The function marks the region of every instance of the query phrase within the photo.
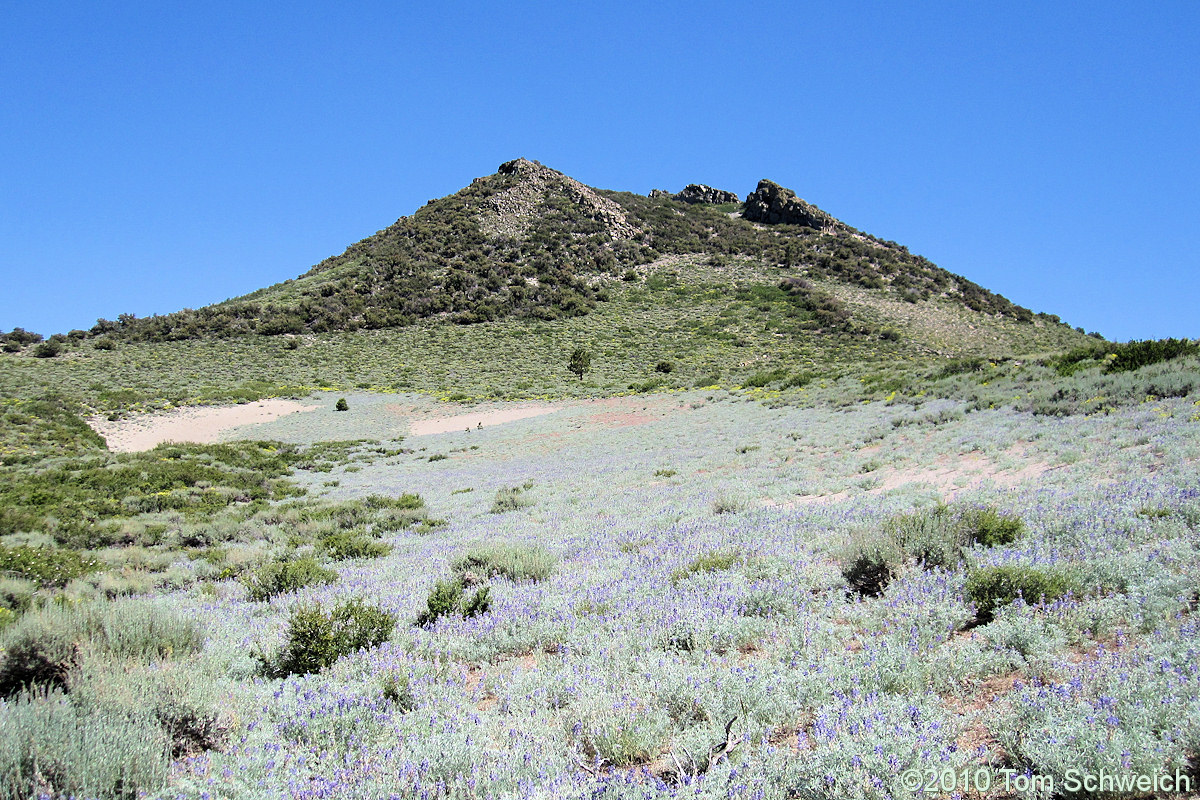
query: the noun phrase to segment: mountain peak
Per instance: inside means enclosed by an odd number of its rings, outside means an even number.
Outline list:
[[[624,209],[617,203],[600,195],[596,191],[561,172],[524,158],[518,158],[501,164],[494,175],[476,179],[472,186],[494,190],[478,208],[477,219],[481,229],[491,237],[507,237],[522,240],[534,222],[545,216],[550,207],[566,204],[570,207],[562,210],[601,223],[612,241],[629,240],[639,233],[639,229],[628,221]]]

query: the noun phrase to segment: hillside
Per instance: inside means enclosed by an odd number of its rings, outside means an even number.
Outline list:
[[[676,195],[655,190],[649,197],[594,189],[536,162],[518,158],[450,196],[432,202],[293,279],[216,305],[143,319],[122,315],[117,322],[102,320],[89,333],[129,340],[156,341],[257,334],[272,335],[405,327],[427,320],[463,324],[520,319],[549,320],[589,315],[605,304],[624,304],[631,288],[647,287],[666,266],[683,273],[712,272],[738,273],[730,288],[775,302],[786,300],[794,334],[821,336],[838,332],[877,338],[892,319],[909,316],[896,302],[923,307],[941,300],[978,314],[981,325],[1002,319],[1027,324],[1058,325],[1057,317],[1040,316],[895,244],[865,234],[800,199],[791,191],[764,179],[740,204],[733,193],[694,184]],[[852,289],[875,312],[862,315],[840,297]]]

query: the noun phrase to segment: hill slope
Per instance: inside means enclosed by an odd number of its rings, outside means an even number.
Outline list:
[[[154,341],[248,334],[271,335],[401,327],[426,319],[471,323],[510,319],[553,319],[586,315],[602,303],[622,303],[629,289],[646,284],[665,265],[689,274],[706,265],[754,274],[733,288],[757,293],[765,303],[786,300],[797,332],[818,335],[836,333],[876,336],[895,314],[859,314],[838,300],[839,286],[865,290],[875,312],[900,301],[915,305],[942,299],[986,319],[1034,323],[1035,314],[894,244],[858,231],[764,179],[743,203],[710,203],[736,195],[695,185],[676,195],[655,191],[650,196],[595,190],[537,162],[517,158],[451,196],[439,199],[319,264],[300,277],[212,306],[139,320],[124,315],[119,323],[101,321],[91,333]]]

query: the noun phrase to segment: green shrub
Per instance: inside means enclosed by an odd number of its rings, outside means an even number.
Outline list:
[[[392,549],[391,545],[376,540],[356,531],[340,531],[324,537],[321,541],[321,547],[332,560],[336,561],[348,559],[367,558],[376,558],[384,556],[390,553]]]
[[[884,536],[891,538],[899,552],[929,567],[949,568],[958,564],[961,559],[962,548],[968,543],[965,533],[953,518],[949,508],[940,505],[931,510],[922,510],[909,514],[896,515],[883,523]]]
[[[879,596],[894,577],[903,561],[904,553],[891,535],[876,531],[860,531],[852,535],[840,558],[842,565],[842,574],[850,587],[860,595],[874,597]]]
[[[8,573],[13,576],[28,579],[42,586],[62,587],[72,580],[88,573],[101,569],[102,565],[96,560],[72,549],[21,545],[13,547],[0,545],[0,572]]]
[[[171,747],[166,731],[141,716],[132,716],[114,710],[81,708],[56,691],[26,692],[0,706],[0,799],[17,800],[33,797],[85,797],[100,800],[129,800],[164,787],[169,774]]]
[[[49,605],[28,612],[7,628],[0,637],[0,649],[4,654],[0,664],[0,696],[9,696],[30,685],[67,687],[72,673],[80,664],[85,650],[146,662],[198,652],[206,641],[203,627],[195,620],[163,605],[138,599],[123,599],[80,605]]]
[[[745,560],[741,553],[737,551],[712,551],[699,556],[687,565],[674,570],[671,576],[672,583],[677,583],[695,574],[729,570],[736,564]]]
[[[93,646],[116,656],[146,661],[177,657],[201,651],[206,638],[204,627],[200,622],[163,603],[133,598],[125,598],[78,607],[77,611],[82,615],[85,634]]]
[[[35,685],[66,688],[70,675],[81,663],[81,643],[84,637],[81,616],[73,610],[51,606],[34,613],[27,613],[3,631],[0,643],[4,655],[0,662],[0,696],[9,697]]]
[[[33,355],[38,358],[52,358],[58,356],[62,350],[61,344],[55,341],[47,341],[39,344],[33,349]]]
[[[801,388],[812,382],[817,376],[815,372],[803,371],[805,372],[796,373],[789,377],[781,386],[782,389],[797,388]]]
[[[521,487],[509,487],[498,489],[489,512],[495,514],[518,510],[531,506],[534,502],[523,494],[525,490]]]
[[[774,382],[784,380],[788,374],[786,369],[778,368],[770,371],[762,371],[752,374],[745,382],[745,386],[755,388],[762,388]]]
[[[1018,597],[1022,597],[1028,604],[1057,600],[1078,589],[1077,583],[1070,574],[1061,569],[1020,565],[1001,565],[974,570],[967,579],[964,589],[967,598],[976,604],[978,622],[985,624],[993,619],[995,610],[1011,603]]]
[[[38,587],[36,583],[28,580],[17,578],[0,578],[0,607],[15,614],[20,614],[30,607],[34,593]]]
[[[443,616],[455,615],[467,618],[488,612],[490,605],[490,589],[487,585],[479,587],[468,597],[465,591],[466,586],[460,575],[436,582],[426,601],[427,608],[417,616],[417,625],[427,626]]]
[[[319,603],[301,606],[291,612],[284,647],[273,657],[257,654],[263,673],[271,677],[285,677],[289,675],[315,673],[331,665],[341,657],[365,649],[377,646],[388,639],[395,625],[395,616],[377,607],[364,604],[361,600],[356,599],[338,604],[327,613]]]
[[[516,543],[493,543],[475,548],[456,561],[453,566],[454,571],[461,574],[476,573],[483,577],[503,576],[513,581],[528,580],[539,581],[549,576],[557,564],[558,558],[542,546]]]
[[[1116,373],[1135,370],[1141,367],[1184,356],[1197,355],[1200,351],[1200,345],[1185,339],[1171,339],[1135,341],[1114,346],[1111,351],[1114,356],[1107,364],[1104,370],[1107,373]]]
[[[335,410],[340,412],[349,410],[348,404],[345,398],[339,398],[335,405]]]
[[[402,713],[413,710],[417,704],[412,692],[408,676],[404,673],[388,672],[381,679],[382,696]]]
[[[308,585],[326,585],[339,579],[336,572],[321,565],[312,557],[305,557],[289,561],[278,561],[265,564],[243,579],[248,591],[250,599],[256,601],[265,601],[276,595],[291,592]]]
[[[1026,528],[1021,518],[1001,514],[992,507],[981,509],[972,509],[965,512],[962,516],[961,524],[965,527],[968,536],[972,542],[988,547],[1007,545],[1017,540]]]
[[[672,362],[665,360],[658,361],[655,366],[655,371],[664,374],[670,374],[675,368]]]

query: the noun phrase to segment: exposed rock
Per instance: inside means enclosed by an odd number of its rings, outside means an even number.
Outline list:
[[[737,193],[720,190],[703,184],[691,184],[673,197],[677,200],[691,204],[714,204],[737,203],[741,201]]]
[[[640,230],[630,223],[620,205],[600,195],[585,185],[536,161],[519,158],[500,165],[497,175],[514,176],[519,179],[514,185],[488,198],[487,206],[479,216],[479,225],[489,235],[520,238],[539,213],[539,207],[547,194],[559,193],[580,207],[587,216],[602,223],[614,241],[633,238]],[[497,176],[490,176],[479,180],[488,181]]]
[[[768,224],[786,224],[801,225],[820,230],[830,226],[841,225],[836,219],[827,213],[797,197],[793,191],[765,179],[760,181],[756,190],[747,197],[742,214],[743,219]]]
[[[652,189],[648,195],[651,199],[662,197],[672,197],[672,195],[669,191],[658,189]]]

